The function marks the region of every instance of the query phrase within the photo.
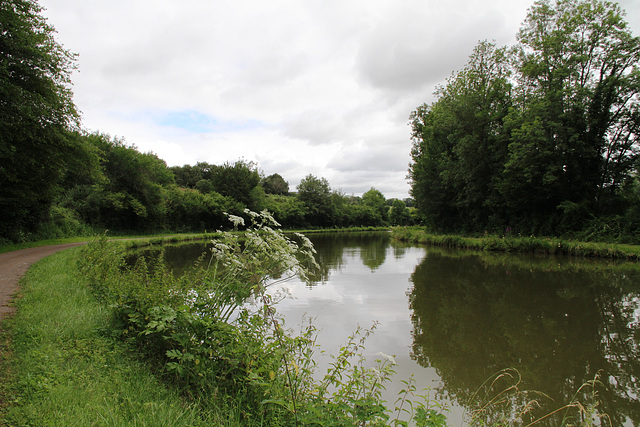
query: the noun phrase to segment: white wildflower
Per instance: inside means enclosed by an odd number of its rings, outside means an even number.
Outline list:
[[[397,365],[396,364],[394,357],[390,355],[385,354],[385,353],[380,352],[376,354],[379,356],[380,356],[388,362],[393,365]]]
[[[236,227],[239,225],[245,226],[244,218],[234,215],[230,214],[226,214],[229,220],[229,221],[233,223],[234,227]]]
[[[244,209],[244,213],[250,216],[254,219],[260,216],[259,214],[248,209]]]
[[[277,222],[271,213],[267,210],[264,210],[260,212],[265,221],[276,227],[280,227],[282,225],[281,224]]]
[[[379,369],[378,369],[374,367],[370,369],[372,370],[371,371],[378,381],[382,381],[382,377]]]
[[[313,253],[315,254],[316,252],[312,242],[304,235],[296,232],[295,235],[301,239],[302,243],[302,248],[304,248],[308,249]]]

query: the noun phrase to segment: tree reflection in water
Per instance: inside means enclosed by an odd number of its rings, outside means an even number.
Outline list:
[[[548,413],[571,401],[579,387],[599,373],[603,386],[598,389],[603,411],[611,416],[613,425],[630,424],[640,425],[640,265],[571,258],[528,257],[427,248],[423,261],[395,270],[385,270],[384,264],[402,263],[406,254],[411,252],[406,244],[390,241],[389,233],[322,233],[309,235],[318,251],[317,259],[321,267],[309,289],[309,298],[320,304],[335,304],[314,297],[314,289],[339,293],[349,291],[350,301],[357,299],[356,292],[368,293],[369,302],[380,302],[369,307],[375,318],[395,319],[407,329],[413,324],[413,337],[406,337],[414,358],[421,366],[434,368],[443,381],[437,391],[444,397],[452,397],[462,404],[484,401],[474,394],[487,379],[506,368],[515,368],[522,377],[519,389],[545,392],[553,401],[535,396],[517,395],[521,399],[537,398],[545,405],[537,412]],[[166,263],[176,274],[191,265],[206,248],[203,243],[163,248]],[[335,318],[327,321],[330,328],[343,323],[351,331],[351,322],[366,307],[361,304],[330,311]],[[398,302],[401,307],[389,306],[393,293],[377,295],[376,292],[389,292],[387,288],[399,288],[402,296]],[[482,414],[487,424],[501,415],[497,405]],[[396,342],[403,331],[392,330],[393,337],[375,337],[383,342]],[[348,280],[338,281],[335,286],[316,286],[340,277],[345,272],[349,273]],[[354,261],[366,267],[366,275],[355,276]],[[157,257],[161,251],[149,250],[142,253],[149,258]],[[405,286],[410,286],[408,297],[409,312],[405,311]],[[497,382],[494,390],[507,388],[510,382]],[[407,276],[393,276],[390,271],[406,271]],[[343,335],[331,328],[332,334],[340,338],[340,346]],[[315,310],[302,302],[305,310]],[[413,271],[410,284],[406,278]]]
[[[330,233],[318,233],[309,235],[317,252],[316,259],[321,269],[313,277],[314,282],[319,283],[326,282],[331,273],[339,272],[346,262],[345,254],[350,253],[359,253],[362,263],[374,271],[382,265],[385,261],[388,247],[390,243],[390,236],[388,232],[358,232],[340,233],[332,232]]]
[[[412,275],[413,288],[409,296],[414,328],[413,354],[420,365],[435,368],[443,381],[440,393],[453,397],[463,404],[471,403],[480,384],[497,372],[510,367],[515,368],[522,376],[521,390],[535,390],[546,394],[554,400],[543,399],[538,415],[550,412],[571,401],[581,385],[599,373],[603,385],[597,389],[602,405],[599,411],[608,413],[614,425],[622,425],[628,417],[635,425],[640,424],[640,389],[639,310],[640,275],[636,266],[614,265],[575,259],[507,257],[428,249],[428,254]],[[495,421],[497,408],[484,414],[487,422]]]

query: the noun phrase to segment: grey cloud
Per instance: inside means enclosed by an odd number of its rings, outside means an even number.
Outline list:
[[[310,110],[295,116],[285,119],[282,125],[282,133],[286,137],[303,140],[313,145],[326,144],[332,143],[338,138],[344,137],[344,132],[347,124],[344,118],[337,116],[334,112],[319,110]]]
[[[409,187],[405,178],[406,172],[371,172],[367,173],[359,172],[345,173],[339,174],[332,178],[332,189],[339,190],[348,195],[353,194],[360,195],[367,191],[372,187],[382,192],[386,198],[403,198],[407,197]]]
[[[464,65],[478,39],[496,39],[500,45],[508,43],[531,0],[501,0],[487,4],[486,0],[374,0],[346,2],[338,0],[302,2],[290,0],[271,2],[244,0],[236,2],[208,2],[201,0],[164,0],[132,2],[128,0],[41,0],[66,47],[80,54],[80,73],[74,76],[74,91],[87,127],[125,136],[144,150],[155,150],[158,140],[166,141],[166,155],[218,163],[243,157],[257,160],[267,174],[278,172],[295,188],[300,179],[310,173],[328,178],[332,187],[359,194],[373,186],[389,196],[388,192],[407,193],[406,171],[409,160],[410,138],[407,123],[410,111],[430,98],[436,84]],[[225,133],[213,136],[182,127],[164,127],[143,113],[159,109],[171,111],[197,111],[227,123],[262,122],[260,129],[225,129]]]
[[[377,26],[361,44],[357,59],[357,69],[362,79],[370,85],[384,90],[401,91],[414,90],[428,85],[432,86],[442,81],[454,71],[463,67],[477,42],[483,39],[505,39],[512,35],[506,36],[506,31],[509,26],[500,11],[488,9],[483,13],[474,15],[471,10],[464,13],[450,13],[445,16],[431,15],[429,10],[419,10],[412,14],[405,13],[394,16]]]
[[[366,144],[362,146],[349,146],[344,148],[337,153],[331,161],[328,166],[332,169],[339,172],[391,172],[406,171],[409,160],[409,156],[410,144],[408,140],[406,142],[392,143],[380,146],[371,146]]]

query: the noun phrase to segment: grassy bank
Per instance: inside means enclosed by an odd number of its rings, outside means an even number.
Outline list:
[[[166,327],[177,333],[181,327],[192,328],[215,341],[210,348],[198,341],[194,347],[183,347],[197,359],[179,356],[166,360],[172,353],[164,348],[158,353],[149,349],[162,347],[164,339],[176,344],[176,334],[154,333],[147,335],[161,319],[155,316],[158,308],[172,310],[168,305],[136,306],[134,310],[148,309],[149,322],[140,319],[145,333],[135,330],[136,322],[120,325],[122,310],[130,314],[131,291],[138,291],[136,302],[162,303],[166,290],[177,284],[172,278],[156,271],[152,277],[138,268],[125,272],[120,269],[121,250],[125,247],[213,237],[198,235],[121,241],[118,245],[109,242],[99,258],[90,258],[98,253],[79,248],[63,251],[34,264],[22,281],[22,297],[16,300],[17,315],[2,322],[4,347],[1,368],[2,380],[0,426],[109,425],[195,426],[200,425],[315,425],[314,419],[375,418],[385,410],[376,400],[356,402],[355,394],[365,389],[371,392],[379,389],[370,383],[373,374],[354,366],[351,373],[343,371],[350,364],[354,343],[349,343],[336,362],[340,367],[340,380],[350,385],[329,405],[324,393],[317,397],[317,403],[307,402],[319,388],[300,387],[312,380],[302,362],[294,359],[303,342],[312,342],[302,338],[288,339],[271,310],[266,323],[260,323],[261,315],[252,316],[247,325],[214,323],[196,306],[192,317],[182,304],[175,322],[161,315]],[[87,279],[87,262],[89,270],[110,272],[99,281]],[[213,375],[211,362],[231,371],[223,375]],[[108,282],[111,287],[103,290],[114,300],[101,298],[97,289]],[[338,373],[325,378],[327,388],[337,385]],[[296,411],[296,405],[316,406],[318,411]],[[213,351],[225,355],[223,359],[207,362]],[[123,286],[129,291],[125,297],[110,293]],[[296,261],[295,257],[275,256],[279,266],[283,260]],[[85,261],[85,275],[78,270],[78,259]],[[285,401],[295,392],[293,410]],[[185,339],[188,346],[191,338],[190,333],[177,340]],[[157,295],[151,291],[156,285],[162,285]],[[114,309],[115,300],[127,302]],[[256,268],[248,270],[254,278]],[[274,398],[268,403],[262,402],[270,396]],[[147,300],[154,295],[160,300]],[[176,364],[174,371],[166,369]]]
[[[388,413],[379,400],[379,392],[392,366],[376,370],[364,369],[359,357],[365,339],[356,333],[334,358],[334,366],[319,383],[311,374],[313,341],[304,336],[288,337],[271,300],[264,299],[264,309],[255,315],[240,316],[233,322],[221,318],[212,307],[230,290],[245,295],[244,285],[267,277],[264,263],[252,264],[258,260],[279,262],[295,257],[273,256],[274,243],[282,243],[282,252],[292,249],[275,235],[274,239],[245,252],[246,245],[236,245],[240,252],[218,253],[221,258],[230,257],[243,263],[224,278],[199,273],[182,283],[158,270],[151,274],[142,263],[129,270],[120,268],[122,262],[113,243],[63,251],[34,265],[23,280],[17,315],[3,324],[11,353],[5,352],[2,359],[2,413],[0,424],[13,426],[104,425],[196,426],[201,425],[250,426],[357,425],[404,425],[398,418],[405,401],[396,402],[396,413]],[[445,426],[444,414],[418,404],[413,407],[418,425]],[[205,285],[221,282],[238,287],[214,294],[209,292],[193,293],[186,302],[182,297],[200,283],[201,290],[210,290]],[[122,245],[162,243],[153,239],[126,241]],[[225,307],[239,304],[234,292]],[[77,259],[83,259],[84,275],[78,271]],[[252,238],[269,237],[271,233],[258,233]],[[218,251],[232,250],[221,242]],[[143,362],[142,354],[154,356]]]
[[[392,229],[392,237],[405,242],[437,246],[488,251],[522,253],[537,253],[553,255],[564,255],[586,257],[593,257],[613,259],[640,260],[640,246],[620,244],[572,241],[558,238],[502,236],[468,237],[453,235],[443,235],[429,233],[419,228],[399,228]]]
[[[80,248],[63,251],[36,263],[22,280],[22,297],[15,301],[18,308],[16,316],[3,322],[3,341],[9,341],[2,356],[2,425],[16,426],[105,425],[139,425],[170,426],[205,425],[192,405],[182,399],[178,393],[157,380],[146,365],[135,360],[129,348],[120,342],[101,334],[109,316],[106,308],[96,302],[75,266]]]
[[[217,236],[217,233],[168,233],[164,234],[142,235],[132,234],[134,235],[113,236],[109,235],[110,240],[125,241],[128,248],[133,248],[171,243],[210,240]],[[60,244],[90,241],[95,237],[85,237],[74,237],[50,239],[24,243],[0,245],[0,254],[22,249]],[[382,231],[389,230],[389,227],[350,227],[352,228],[330,229],[321,229],[287,230],[287,232],[297,232],[305,234],[309,234],[331,232],[349,232]]]

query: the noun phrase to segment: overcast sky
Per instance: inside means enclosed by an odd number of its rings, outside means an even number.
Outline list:
[[[243,159],[256,162],[265,175],[280,173],[292,189],[308,174],[327,178],[334,190],[360,195],[374,186],[388,197],[408,197],[409,186],[406,179],[411,146],[408,116],[420,104],[433,101],[434,88],[466,63],[468,56],[479,40],[494,40],[500,45],[512,45],[532,0],[94,0],[41,0],[46,16],[57,31],[56,40],[78,55],[79,71],[73,75],[75,101],[83,116],[84,128],[121,137],[144,152],[153,151],[170,166],[207,162],[216,164]],[[637,36],[640,28],[640,7],[635,0],[624,0],[619,3],[628,11],[627,19]]]

